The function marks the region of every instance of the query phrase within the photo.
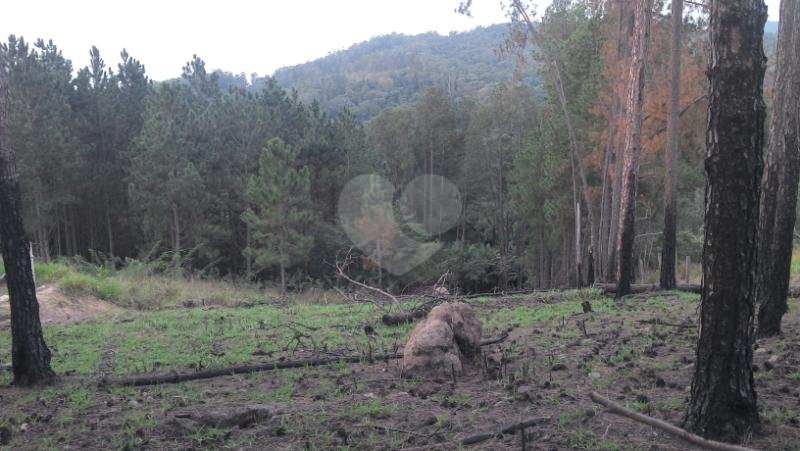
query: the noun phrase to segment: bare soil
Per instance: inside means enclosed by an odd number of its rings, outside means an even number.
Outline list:
[[[506,341],[483,349],[483,359],[457,379],[430,381],[401,379],[401,360],[268,372],[149,387],[98,387],[89,381],[66,380],[49,392],[0,387],[0,403],[9,433],[8,449],[333,449],[487,449],[522,449],[522,433],[500,434],[474,445],[461,446],[463,438],[481,433],[494,433],[511,424],[535,418],[535,426],[525,429],[526,448],[532,450],[596,449],[617,450],[681,450],[696,449],[655,429],[604,412],[590,401],[587,393],[592,389],[633,409],[680,425],[692,374],[696,333],[696,302],[656,293],[631,299],[611,312],[583,314],[538,327],[525,328],[509,323],[510,335]],[[758,341],[755,353],[756,381],[763,429],[745,444],[760,450],[800,450],[800,343],[797,301],[793,301],[783,337]],[[535,300],[523,297],[477,305],[485,310],[530,303]],[[84,390],[91,401],[76,403],[75,390]],[[653,320],[671,325],[654,325]]]
[[[40,307],[40,317],[43,325],[65,324],[101,318],[109,318],[121,313],[125,310],[93,296],[82,295],[78,296],[66,294],[54,283],[37,288],[37,297]],[[9,327],[9,303],[7,294],[1,294],[0,299],[0,331]]]

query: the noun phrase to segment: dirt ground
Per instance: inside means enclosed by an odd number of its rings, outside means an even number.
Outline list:
[[[110,303],[91,296],[74,296],[63,293],[54,283],[37,288],[37,297],[40,307],[40,317],[43,325],[60,324],[65,324],[100,318],[108,318],[123,312],[124,310]],[[4,286],[0,298],[0,331],[9,327],[9,301]]]
[[[360,364],[343,364],[230,376],[190,382],[144,387],[99,386],[86,378],[66,378],[55,387],[40,391],[0,387],[0,441],[10,449],[422,449],[522,449],[523,433],[497,433],[513,423],[534,420],[523,432],[527,450],[680,450],[695,449],[655,429],[606,413],[588,399],[592,389],[630,408],[680,425],[692,373],[696,333],[696,301],[681,294],[653,294],[631,298],[609,309],[521,327],[511,318],[503,326],[510,336],[501,343],[483,348],[484,357],[462,378],[434,381],[401,379],[400,359]],[[746,443],[757,450],[800,450],[800,323],[795,300],[786,319],[783,337],[758,341],[755,353],[756,381],[763,429]],[[528,296],[477,302],[475,308],[494,312],[539,302]],[[464,446],[463,439],[478,434],[493,434],[484,441]],[[104,372],[113,366],[113,350],[103,355]],[[498,329],[486,331],[494,336],[504,331]]]

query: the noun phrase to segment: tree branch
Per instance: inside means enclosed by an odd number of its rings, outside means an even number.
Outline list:
[[[610,413],[620,415],[641,423],[654,427],[683,440],[687,442],[707,449],[725,451],[756,451],[750,448],[705,439],[701,437],[664,421],[647,416],[630,410],[592,391],[589,395],[594,402],[607,408]]]

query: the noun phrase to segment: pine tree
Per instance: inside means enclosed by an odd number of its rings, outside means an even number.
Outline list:
[[[700,308],[700,329],[686,422],[689,429],[706,437],[718,440],[737,441],[749,436],[759,421],[753,372],[753,345],[756,284],[756,246],[764,132],[765,110],[762,91],[766,64],[763,47],[763,34],[768,10],[762,0],[730,0],[711,2],[710,27],[711,58],[709,62],[709,117],[707,138],[705,216],[705,238],[703,250],[703,283]]]
[[[15,384],[26,386],[50,382],[56,377],[50,366],[51,353],[44,340],[39,314],[39,307],[29,253],[29,242],[25,233],[22,218],[20,189],[8,133],[9,101],[9,91],[6,49],[0,47],[0,212],[0,246],[7,276],[11,316],[12,352],[12,367]]]
[[[269,269],[278,266],[282,291],[286,292],[286,272],[289,267],[303,261],[307,256],[314,239],[309,232],[315,220],[310,193],[311,180],[308,167],[297,167],[297,152],[278,138],[272,138],[266,145],[261,155],[258,174],[252,177],[248,185],[247,196],[251,206],[245,212],[242,217],[252,231],[252,245],[244,251],[253,257],[256,266],[262,269]]]

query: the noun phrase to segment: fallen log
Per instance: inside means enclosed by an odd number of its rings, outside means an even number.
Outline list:
[[[633,284],[630,288],[630,294],[637,294],[658,291],[662,291],[659,285],[653,284]],[[676,288],[677,291],[683,291],[700,294],[701,290],[701,285],[697,284],[679,284]],[[616,284],[600,283],[593,286],[601,289],[608,294],[615,294],[617,288]]]
[[[333,364],[339,362],[354,363],[369,360],[364,355],[356,356],[327,357],[268,363],[234,366],[217,369],[212,369],[191,373],[182,373],[174,372],[163,374],[153,374],[137,375],[118,378],[111,378],[107,377],[100,380],[100,385],[111,385],[140,386],[170,383],[178,383],[187,381],[213,378],[217,377],[282,369],[300,368]],[[387,360],[403,358],[401,353],[387,354],[374,356],[372,360]]]
[[[631,288],[630,294],[636,294],[663,291],[658,284],[633,284]],[[681,291],[701,294],[702,289],[702,285],[698,284],[678,284],[675,291]],[[612,294],[616,293],[616,284],[603,283],[599,283],[594,285],[595,288],[600,288],[607,294]],[[789,287],[788,294],[791,297],[800,297],[800,285],[793,285]]]
[[[351,363],[370,361],[385,361],[404,358],[402,353],[374,355],[371,359],[363,355],[326,357],[245,365],[234,366],[216,369],[212,369],[190,373],[181,373],[174,371],[169,373],[136,375],[120,377],[104,377],[99,380],[99,385],[104,386],[109,385],[142,386],[182,382],[226,376],[284,369],[301,368],[328,365],[340,362]],[[481,341],[481,347],[503,341],[508,337],[507,333],[498,337]]]
[[[435,301],[429,301],[414,309],[409,311],[396,313],[390,313],[384,314],[381,318],[382,323],[387,326],[394,326],[409,323],[424,318],[433,307],[440,302]]]
[[[541,417],[528,420],[502,427],[499,431],[493,432],[486,432],[473,435],[463,438],[460,442],[462,446],[477,444],[503,434],[512,434],[536,425],[544,423],[551,419],[548,417]]]
[[[681,324],[666,322],[659,319],[651,319],[647,320],[639,320],[638,323],[662,326],[666,326],[678,328],[682,329],[697,328],[696,324]]]
[[[594,402],[607,408],[610,413],[624,416],[638,422],[654,427],[694,445],[707,449],[725,451],[756,451],[750,448],[705,439],[701,437],[664,421],[647,416],[630,410],[592,391],[589,395]]]

